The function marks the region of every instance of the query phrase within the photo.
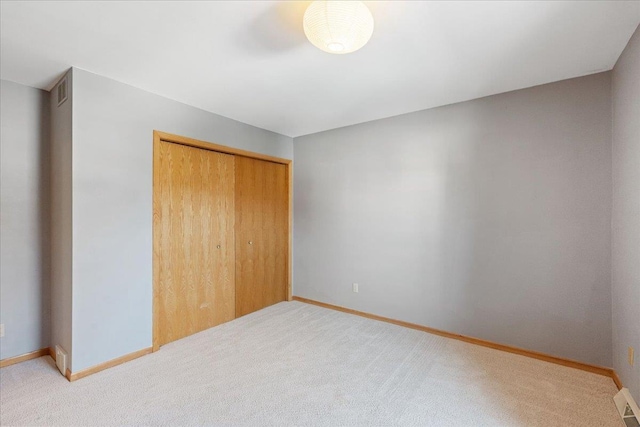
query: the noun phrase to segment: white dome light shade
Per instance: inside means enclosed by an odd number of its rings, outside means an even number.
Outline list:
[[[344,54],[356,51],[365,45],[371,37],[374,29],[374,22],[372,14],[364,3],[360,1],[314,1],[308,7],[303,18],[303,25],[305,34],[311,43],[323,51],[336,54]]]

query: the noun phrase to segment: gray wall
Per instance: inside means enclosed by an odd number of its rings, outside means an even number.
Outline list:
[[[73,372],[152,345],[152,133],[154,129],[280,157],[292,158],[292,139],[194,108],[79,69],[73,69],[73,297]]]
[[[60,345],[68,354],[67,362],[69,367],[72,359],[72,192],[72,134],[73,74],[71,70],[66,74],[67,82],[67,101],[58,106],[55,86],[50,97],[51,125],[51,166],[50,185],[52,198],[51,203],[51,308],[51,346]]]
[[[294,139],[294,241],[295,295],[485,339],[605,366],[611,366],[610,222],[611,218],[611,126],[610,73],[602,73],[301,137]],[[359,282],[360,293],[352,293],[351,282]]]
[[[633,36],[613,70],[612,77],[613,129],[613,200],[612,223],[612,292],[613,314],[613,365],[624,385],[629,388],[636,401],[640,403],[640,321],[640,28]],[[627,349],[631,345],[636,351],[635,364],[632,368],[627,361]]]
[[[49,224],[48,213],[49,191],[48,183],[49,97],[47,92],[6,81],[1,81],[0,132],[0,322],[5,324],[6,333],[0,342],[0,360],[44,348],[49,346],[50,305],[49,300]]]

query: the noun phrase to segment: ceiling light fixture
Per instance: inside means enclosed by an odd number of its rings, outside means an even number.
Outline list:
[[[372,35],[374,26],[373,16],[365,4],[360,1],[314,1],[308,7],[303,18],[303,25],[305,34],[311,43],[323,51],[335,54],[344,54],[353,52],[361,48],[368,42]]]

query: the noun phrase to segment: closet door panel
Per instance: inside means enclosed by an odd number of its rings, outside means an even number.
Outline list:
[[[154,303],[158,305],[158,342],[160,346],[235,318],[235,295],[234,184],[234,156],[167,142],[160,142],[157,150],[154,181],[157,196],[154,200],[154,213],[157,228],[156,257],[158,272],[158,294]]]
[[[236,317],[242,316],[286,299],[287,275],[287,253],[288,201],[286,175],[286,166],[281,164],[237,156],[235,166],[236,206]]]

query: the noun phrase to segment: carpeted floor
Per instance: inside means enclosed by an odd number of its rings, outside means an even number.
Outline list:
[[[618,391],[610,378],[465,343],[298,302],[282,303],[165,346],[158,352],[71,383],[59,374],[50,358],[46,357],[4,368],[0,372],[0,421],[2,425],[99,425],[352,426],[622,426],[611,398]]]

